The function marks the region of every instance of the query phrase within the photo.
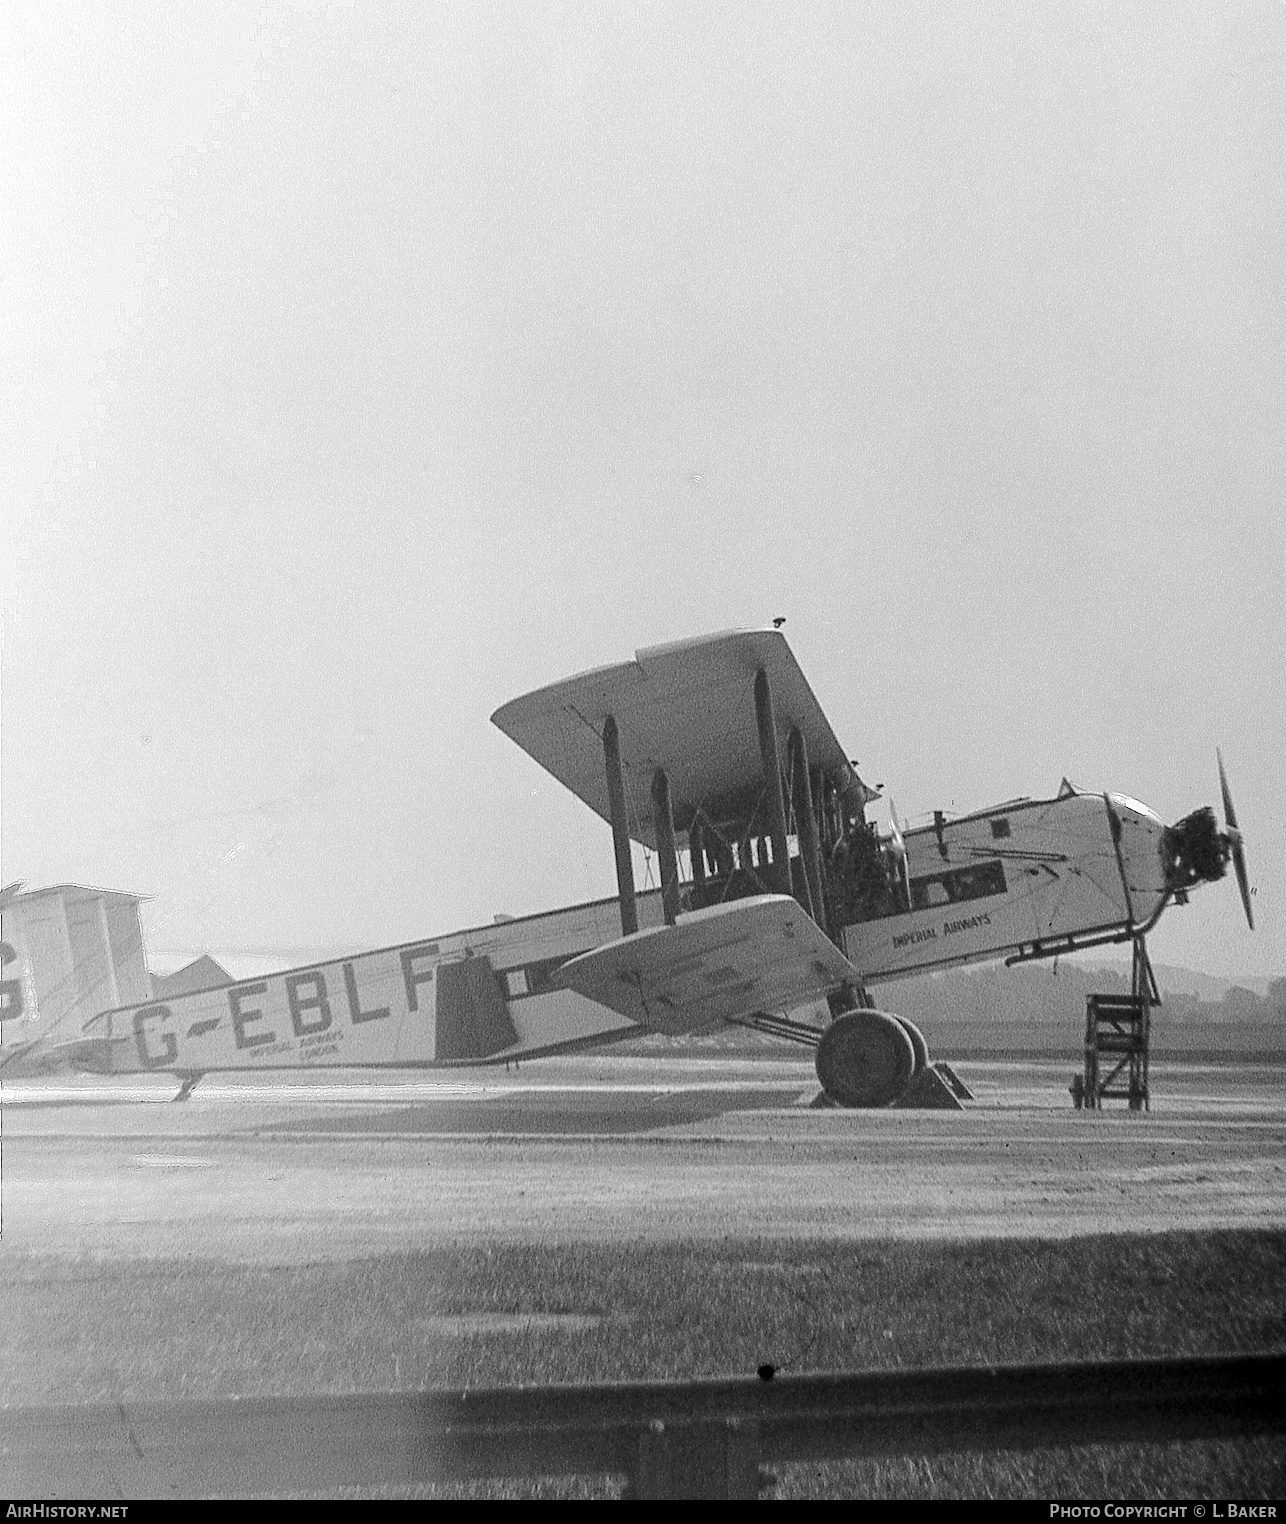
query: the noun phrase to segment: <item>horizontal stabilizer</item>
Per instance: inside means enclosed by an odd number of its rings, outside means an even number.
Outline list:
[[[765,895],[739,900],[680,916],[677,924],[639,932],[572,959],[559,970],[558,983],[652,1030],[669,1034],[685,1033],[746,1015],[787,1010],[820,999],[846,982],[860,983],[857,971],[792,897]]]
[[[2,1066],[4,1079],[22,1079],[83,1072],[102,1074],[133,1072],[139,1067],[131,1061],[133,1045],[124,1038],[105,1038],[93,1037],[74,1039],[57,1043],[32,1042],[7,1055]]]

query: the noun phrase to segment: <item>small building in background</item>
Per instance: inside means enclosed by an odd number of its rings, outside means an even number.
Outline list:
[[[203,954],[171,974],[162,976],[152,975],[152,982],[155,998],[163,1000],[208,989],[224,987],[235,982],[232,975],[208,954]]]

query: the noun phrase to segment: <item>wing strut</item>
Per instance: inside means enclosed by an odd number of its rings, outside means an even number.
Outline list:
[[[794,812],[805,872],[804,876],[810,904],[806,907],[819,926],[827,929],[822,882],[820,841],[813,797],[806,741],[801,731],[796,726],[791,732],[788,743]]]
[[[777,731],[771,689],[766,668],[760,667],[755,677],[754,692],[759,739],[765,783],[768,797],[773,860],[769,883],[780,894],[793,895],[791,878]]]
[[[604,721],[602,738],[617,877],[622,933],[626,937],[638,931],[638,919],[634,884],[630,834],[626,808],[624,782],[620,753],[618,726],[614,716],[609,714]]]
[[[651,789],[653,805],[653,818],[662,884],[662,897],[665,924],[672,926],[676,924],[680,908],[680,891],[676,844],[669,779],[664,768],[658,767],[654,773]]]

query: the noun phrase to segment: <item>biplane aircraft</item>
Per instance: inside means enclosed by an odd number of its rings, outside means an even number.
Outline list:
[[[105,983],[99,1010],[90,994],[60,1013],[41,1012],[52,996],[37,947],[24,938],[20,894],[4,910],[1,1077],[71,1066],[105,1074],[172,1072],[186,1093],[208,1071],[366,1066],[429,1067],[494,1064],[576,1049],[648,1031],[681,1035],[732,1022],[812,1046],[823,1090],[840,1105],[881,1106],[896,1102],[931,1063],[924,1039],[911,1023],[876,1007],[871,988],[909,974],[1002,957],[1018,962],[1145,937],[1168,905],[1233,867],[1253,926],[1243,843],[1220,757],[1225,827],[1204,807],[1169,827],[1136,799],[1064,785],[1048,800],[1018,799],[913,830],[879,834],[866,817],[878,793],[859,778],[779,630],[721,634],[638,651],[635,660],[585,673],[511,701],[492,721],[612,827],[617,897],[163,998]],[[631,842],[657,854],[660,890],[636,889]]]

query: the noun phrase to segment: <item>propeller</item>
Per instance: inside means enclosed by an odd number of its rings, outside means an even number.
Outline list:
[[[907,850],[893,801],[890,796],[889,801],[891,828],[890,852],[899,860],[901,876],[906,895],[907,908],[911,909],[911,893]]]
[[[1236,876],[1248,925],[1253,930],[1254,926],[1249,882],[1245,856],[1243,835],[1238,825],[1236,813],[1227,778],[1221,751],[1217,747],[1216,751],[1225,821],[1225,836]]]

